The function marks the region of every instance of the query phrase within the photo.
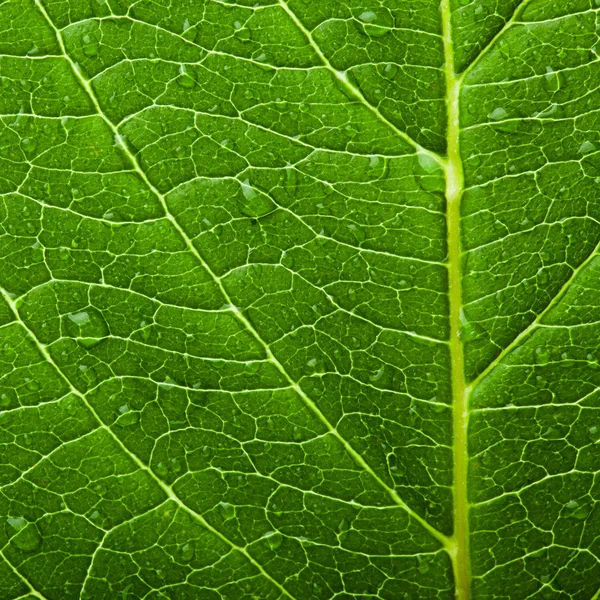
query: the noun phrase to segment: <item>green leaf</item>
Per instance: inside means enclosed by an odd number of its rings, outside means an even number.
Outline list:
[[[325,0],[134,2],[119,0],[5,0],[0,15],[0,599],[377,599],[387,600],[598,599],[600,587],[600,341],[600,185],[599,4],[597,0]]]

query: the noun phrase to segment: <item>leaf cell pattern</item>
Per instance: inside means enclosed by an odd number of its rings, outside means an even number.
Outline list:
[[[0,599],[384,600],[593,600],[600,589],[600,418],[600,256],[599,0],[236,0],[5,0],[0,12]]]

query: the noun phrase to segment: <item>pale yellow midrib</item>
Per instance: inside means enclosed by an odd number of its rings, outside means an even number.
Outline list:
[[[440,7],[442,20],[445,64],[447,127],[447,157],[444,163],[446,183],[448,261],[450,328],[450,344],[452,380],[453,432],[453,493],[454,525],[452,561],[455,584],[455,597],[459,600],[470,600],[470,571],[467,479],[468,465],[467,442],[468,414],[468,391],[464,373],[464,358],[463,347],[460,337],[462,296],[461,291],[461,250],[460,233],[461,203],[464,187],[463,165],[460,153],[460,92],[463,76],[457,75],[455,71],[452,37],[450,0],[443,0]]]

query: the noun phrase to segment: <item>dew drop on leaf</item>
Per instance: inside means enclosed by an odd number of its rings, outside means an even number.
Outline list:
[[[86,43],[83,47],[83,51],[85,55],[91,58],[92,58],[98,55],[99,51],[99,46],[97,43],[91,42],[90,43]],[[88,38],[90,37],[88,36],[84,36]]]
[[[391,13],[386,8],[379,6],[375,9],[363,11],[358,17],[358,28],[360,32],[371,37],[381,37],[385,35],[394,28],[394,19]]]
[[[247,178],[241,183],[241,187],[244,200],[240,202],[240,209],[243,214],[250,217],[257,218],[263,217],[273,212],[276,208],[275,204],[269,197],[252,186]]]
[[[388,63],[384,68],[382,73],[384,78],[391,80],[395,77],[398,72],[399,68],[397,64],[393,63]]]
[[[36,380],[28,378],[25,378],[26,384],[26,388],[30,391],[37,391],[40,389],[40,385]]]
[[[482,5],[478,5],[474,12],[474,18],[476,22],[481,21],[485,19],[489,13],[488,9],[484,6]]]
[[[419,555],[420,556],[417,556],[418,563],[419,565],[418,570],[421,574],[425,574],[429,572],[430,568],[429,562],[429,558],[423,557]]]
[[[224,520],[232,519],[235,515],[235,507],[229,503],[225,502],[220,502],[218,506],[219,506],[219,511]]]
[[[4,360],[8,361],[12,361],[16,358],[17,354],[14,348],[9,344],[5,344],[2,348],[2,355]]]
[[[234,24],[235,33],[234,31],[234,37],[243,42],[250,41],[252,37],[252,33],[250,28],[244,26],[237,20]]]
[[[25,153],[29,155],[34,153],[37,147],[37,140],[34,138],[24,138],[21,143],[21,147]]]
[[[179,555],[180,559],[184,562],[188,562],[192,560],[194,556],[195,552],[194,545],[190,543],[186,543],[180,547],[179,551]]]
[[[547,364],[550,360],[550,356],[547,350],[543,347],[538,347],[535,351],[535,360],[537,364],[543,365]]]
[[[117,424],[122,427],[128,427],[134,425],[140,421],[140,415],[138,411],[129,411],[124,414],[118,419]]]
[[[32,523],[23,524],[24,519],[19,518],[15,519],[12,519],[13,523],[9,518],[9,524],[19,532],[10,539],[10,543],[17,548],[25,552],[32,552],[40,546],[42,542],[42,537],[36,525]]]
[[[184,87],[182,88],[190,89],[194,88],[196,84],[196,80],[189,74],[186,68],[182,65],[180,69],[180,74],[177,78],[177,82],[179,86]]]
[[[506,118],[508,115],[507,111],[503,108],[502,107],[498,107],[488,114],[488,118],[494,121],[498,121]]]
[[[596,147],[593,142],[589,141],[584,141],[580,146],[578,150],[579,155],[580,154],[588,154],[595,151]]]

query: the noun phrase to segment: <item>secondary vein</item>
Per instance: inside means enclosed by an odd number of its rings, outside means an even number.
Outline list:
[[[45,345],[40,342],[35,334],[22,319],[15,303],[7,291],[0,287],[0,292],[11,309],[17,321],[34,343],[43,357],[55,370],[60,378],[66,383],[72,394],[81,399],[98,424],[100,429],[104,430],[139,469],[146,473],[160,488],[166,496],[198,521],[208,530],[230,546],[231,548],[240,552],[274,585],[288,598],[296,600],[283,586],[270,575],[265,570],[249,553],[245,548],[237,545],[215,528],[200,514],[188,506],[177,496],[172,488],[158,477],[151,468],[147,465],[134,453],[130,451],[108,425],[106,425],[97,412],[88,400],[86,395],[79,391],[66,376],[55,361]]]
[[[311,33],[304,25],[292,10],[288,6],[284,0],[279,0],[279,4],[298,28],[303,34],[312,48],[319,57],[323,64],[344,87],[359,101],[366,107],[383,123],[391,129],[400,138],[406,142],[418,152],[427,155],[441,165],[445,161],[443,156],[422,146],[415,140],[406,133],[400,129],[388,119],[374,106],[368,102],[362,93],[348,78],[345,72],[336,70],[315,41]]]

